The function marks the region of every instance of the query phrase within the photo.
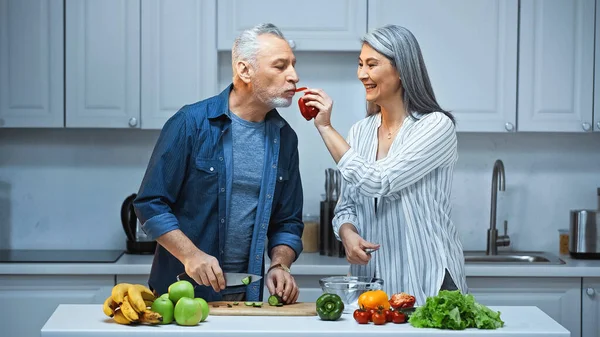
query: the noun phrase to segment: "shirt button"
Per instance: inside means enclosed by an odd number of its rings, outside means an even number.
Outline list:
[[[225,219],[221,219],[221,223],[224,223],[225,221]]]
[[[225,189],[223,188],[220,189],[221,192],[225,192]]]
[[[273,163],[272,168],[276,169],[274,168],[276,168],[278,167],[274,164]]]
[[[282,181],[283,179],[282,175],[281,177],[280,175],[279,180]]]
[[[270,199],[271,197],[270,193],[269,195],[268,193],[267,198]]]
[[[222,161],[223,161],[223,157],[219,157],[219,160]]]
[[[262,226],[263,230],[264,229],[266,228],[266,224],[263,223]]]
[[[260,256],[258,255],[256,255],[256,260],[260,260]]]
[[[274,143],[277,143],[277,139],[274,139]]]
[[[215,168],[211,167],[209,169],[211,172],[215,170],[213,169]]]
[[[224,250],[221,250],[221,254],[224,254]]]

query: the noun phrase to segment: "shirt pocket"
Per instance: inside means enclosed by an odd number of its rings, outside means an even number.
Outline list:
[[[214,194],[218,193],[218,181],[220,162],[213,159],[197,158],[195,161],[195,169],[196,183],[197,191],[201,194]]]

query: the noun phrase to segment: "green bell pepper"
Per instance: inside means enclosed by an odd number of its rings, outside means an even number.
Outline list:
[[[344,304],[340,296],[336,294],[330,293],[324,293],[317,299],[316,304],[316,309],[317,313],[322,320],[331,321],[338,320],[341,316],[344,310]]]

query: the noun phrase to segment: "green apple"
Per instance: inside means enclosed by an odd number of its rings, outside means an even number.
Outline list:
[[[163,295],[158,298],[152,303],[151,310],[158,313],[162,315],[163,319],[161,324],[171,324],[174,319],[174,305],[172,301],[168,297],[168,293],[166,297]]]
[[[204,322],[208,316],[210,310],[207,301],[202,298],[194,298],[194,300],[200,303],[202,313],[201,322]]]
[[[174,317],[177,324],[185,326],[190,326],[197,325],[201,321],[202,317],[202,313],[201,303],[192,298],[186,297],[181,297],[175,306],[174,311]]]
[[[168,299],[170,300],[169,295],[168,293],[166,293],[162,294],[159,298],[163,298]]]
[[[187,297],[193,299],[194,297],[194,287],[190,282],[185,280],[181,280],[174,283],[170,285],[168,289],[169,299],[176,305],[180,298]]]

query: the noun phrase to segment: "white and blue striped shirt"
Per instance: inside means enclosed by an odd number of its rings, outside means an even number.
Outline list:
[[[333,224],[335,234],[339,241],[339,230],[342,224],[351,223],[365,240],[382,245],[367,265],[351,265],[350,274],[356,276],[375,276],[384,280],[384,289],[390,296],[395,293],[404,292],[415,295],[418,305],[424,304],[427,297],[437,295],[442,283],[447,269],[456,285],[463,293],[467,292],[463,250],[457,231],[451,219],[451,193],[453,170],[458,157],[456,132],[452,121],[443,113],[436,112],[428,114],[415,114],[419,120],[407,117],[392,144],[386,157],[376,161],[378,145],[378,129],[381,124],[381,114],[375,114],[354,124],[350,130],[347,141],[351,147],[337,164],[343,178],[340,198],[336,206]]]

